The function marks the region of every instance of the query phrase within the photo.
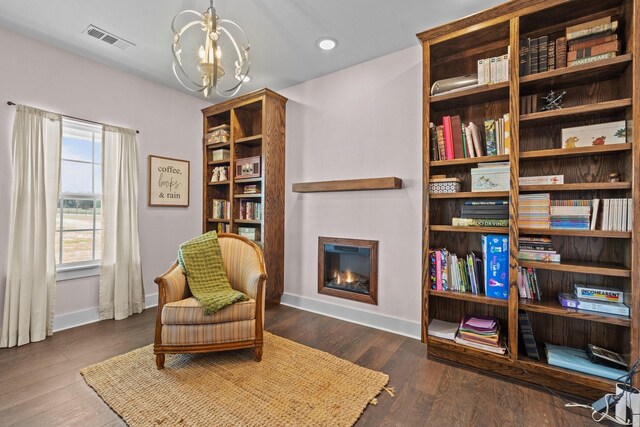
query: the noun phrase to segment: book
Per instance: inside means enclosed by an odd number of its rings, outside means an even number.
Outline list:
[[[608,16],[601,18],[566,27],[565,31],[568,33],[573,33],[582,30],[590,28],[595,26],[607,24],[611,22],[612,16]]]
[[[462,140],[461,125],[460,116],[456,115],[450,117],[451,133],[451,138],[453,146],[454,154],[453,158],[458,159],[465,158],[463,145]]]
[[[521,260],[535,261],[544,262],[561,262],[561,255],[556,253],[554,254],[537,251],[533,251],[519,250],[518,253],[518,259]]]
[[[566,37],[567,41],[576,39],[591,35],[611,32],[612,33],[616,31],[618,27],[618,20],[606,23],[592,26],[588,28],[581,29],[576,31],[572,31],[570,32],[568,28],[566,32]]]
[[[525,351],[528,357],[536,360],[540,360],[540,357],[531,326],[529,320],[527,312],[519,309],[518,314],[518,319],[519,331],[521,336]]]
[[[562,148],[567,149],[579,147],[605,145],[627,143],[627,125],[625,120],[581,126],[567,128],[563,128],[561,132]]]
[[[618,34],[611,34],[606,36],[598,35],[591,38],[584,39],[574,40],[568,43],[568,51],[570,51],[582,49],[611,42],[618,40]]]
[[[466,226],[471,227],[509,227],[509,219],[492,219],[470,218],[463,218],[453,217],[452,220],[452,226],[457,226],[462,227]]]
[[[484,121],[484,125],[486,146],[486,156],[498,155],[497,149],[496,140],[495,123],[495,119],[489,119]]]
[[[594,199],[592,202],[592,212],[591,217],[590,230],[596,230],[597,223],[598,219],[598,216],[600,201],[599,199]]]
[[[488,83],[486,80],[484,70],[484,59],[479,59],[477,62],[477,66],[478,84],[481,85]]]
[[[601,44],[574,50],[570,50],[567,54],[567,61],[574,61],[578,59],[586,58],[597,55],[613,52],[620,53],[620,41],[612,41],[612,42]]]
[[[505,354],[506,350],[505,346],[496,347],[489,345],[484,344],[471,341],[463,338],[458,334],[454,340],[456,343],[474,348],[485,351],[498,354]]]
[[[490,66],[490,71],[489,76],[490,74],[489,83],[493,84],[497,82],[497,57],[492,57],[494,58],[490,58],[489,62]]]
[[[624,303],[624,293],[620,290],[608,288],[595,288],[580,284],[574,284],[574,292],[576,297],[582,299],[600,301],[607,301],[617,303]]]
[[[531,39],[527,38],[524,44],[524,68],[523,75],[527,75],[531,74]]]
[[[471,122],[467,125],[470,127],[474,146],[474,150],[476,157],[480,157],[485,155],[485,150],[483,150],[482,135],[479,127],[475,123]]]
[[[442,125],[438,125],[437,127],[436,125],[436,133],[438,148],[438,154],[439,160],[447,160],[446,153],[444,138],[444,129]]]
[[[466,200],[463,205],[478,206],[482,206],[486,205],[491,206],[503,205],[508,206],[508,201],[506,200]]]
[[[519,185],[545,185],[560,184],[564,184],[564,175],[548,175],[546,176],[519,177]]]
[[[510,128],[511,123],[510,122],[510,114],[506,112],[503,116],[503,154],[510,154],[511,143]]]
[[[472,133],[471,131],[471,127],[467,125],[466,127],[463,123],[463,127],[465,136],[465,140],[469,157],[477,157],[474,146]]]
[[[454,322],[448,322],[437,319],[433,319],[429,324],[428,329],[428,335],[453,341],[458,330],[459,324]]]
[[[615,352],[590,344],[587,345],[586,353],[592,363],[600,364],[606,366],[617,369],[621,369],[626,370],[628,366],[627,360],[621,355]]]
[[[455,156],[453,144],[453,136],[452,125],[450,116],[443,116],[443,132],[445,148],[446,159],[449,160],[455,159]]]
[[[432,121],[429,125],[430,147],[430,157],[432,161],[436,160],[440,160],[438,153],[438,141],[437,134],[435,126],[433,122]]]
[[[609,314],[629,317],[630,312],[629,307],[622,303],[618,303],[603,301],[597,301],[577,298],[573,295],[566,293],[559,293],[558,297],[560,304],[564,307]]]
[[[519,76],[525,76],[526,54],[526,50],[525,52],[527,41],[528,40],[524,38],[520,38],[522,39],[519,39],[519,48],[518,52],[519,52],[518,58],[519,70]]]
[[[486,296],[495,298],[508,299],[509,289],[509,239],[508,235],[492,234],[482,235],[482,246],[484,270],[484,281],[486,288]]]
[[[585,64],[599,61],[605,59],[613,58],[617,56],[617,52],[608,52],[601,54],[597,55],[579,59],[572,61],[567,61],[567,66],[573,66]]]
[[[555,41],[551,39],[548,43],[548,47],[547,54],[548,58],[547,69],[548,71],[551,70],[555,69]]]
[[[538,72],[542,72],[547,71],[548,63],[548,36],[545,35],[538,38]]]
[[[533,38],[530,42],[529,50],[530,58],[530,74],[535,74],[539,72],[538,64],[539,64],[538,54],[539,52],[539,38]]]
[[[621,379],[627,375],[626,370],[613,368],[598,364],[592,363],[584,350],[561,346],[545,343],[545,349],[547,357],[547,361],[549,365],[555,366],[588,374],[615,380]]]
[[[566,67],[567,65],[567,39],[564,37],[559,37],[555,42],[556,53],[555,56],[556,65],[556,69]]]

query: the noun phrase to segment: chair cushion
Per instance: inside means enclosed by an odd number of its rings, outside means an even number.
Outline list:
[[[181,300],[163,305],[161,320],[163,325],[175,325],[182,324],[187,325],[206,324],[253,320],[255,317],[256,304],[254,299],[235,303],[224,308],[210,315],[205,315],[202,304],[194,297]]]
[[[163,346],[182,346],[201,345],[218,344],[234,342],[251,340],[255,339],[255,335],[256,329],[255,320],[246,320],[237,322],[229,322],[214,324],[184,325],[166,325],[162,327],[161,338]]]

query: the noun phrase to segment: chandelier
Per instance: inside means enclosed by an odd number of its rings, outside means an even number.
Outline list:
[[[235,95],[239,90],[244,82],[249,80],[250,63],[248,57],[248,52],[250,47],[248,39],[242,28],[232,21],[220,18],[216,13],[212,0],[210,0],[210,6],[203,14],[193,10],[185,10],[177,14],[172,20],[173,41],[172,45],[173,61],[172,68],[175,76],[182,86],[192,92],[202,92],[205,98],[210,98],[214,92],[223,97],[230,97]],[[194,48],[183,51],[183,41],[185,46],[191,46]],[[201,31],[188,31],[192,29]],[[190,17],[191,21],[185,22]]]

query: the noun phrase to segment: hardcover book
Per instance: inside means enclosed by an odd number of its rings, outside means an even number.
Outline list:
[[[567,66],[573,66],[585,64],[599,61],[605,59],[613,58],[617,56],[617,52],[610,52],[597,55],[579,59],[572,61],[567,61]]]
[[[562,306],[568,308],[573,308],[583,310],[629,317],[630,312],[629,307],[622,303],[618,303],[603,301],[599,301],[580,299],[570,294],[564,293],[559,293],[558,296],[559,301]]]
[[[562,148],[570,148],[605,145],[627,143],[627,128],[625,120],[591,125],[574,127],[562,129],[561,135],[562,141]]]
[[[561,37],[556,40],[555,44],[556,46],[556,55],[555,53],[556,68],[562,68],[567,66],[567,41],[565,37]]]
[[[588,356],[584,350],[554,345],[547,343],[545,344],[548,363],[551,365],[588,374],[607,378],[612,380],[616,380],[628,374],[625,370],[613,368],[591,362]]]
[[[588,287],[584,285],[580,284],[574,284],[574,291],[577,298],[599,301],[606,301],[618,303],[624,303],[624,293],[620,290],[613,289],[607,288],[598,288]]]
[[[486,156],[498,155],[497,149],[496,136],[496,124],[494,119],[489,119],[484,121],[484,125],[486,146]]]
[[[531,358],[536,360],[540,360],[540,357],[535,340],[529,320],[527,312],[519,309],[518,314],[518,319],[519,329],[527,356]]]
[[[483,259],[484,265],[484,282],[486,286],[486,295],[493,298],[508,299],[509,291],[509,239],[508,235],[490,234],[482,236]]]

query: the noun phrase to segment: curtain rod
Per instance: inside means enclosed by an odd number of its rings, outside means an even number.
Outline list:
[[[86,122],[101,125],[105,125],[102,123],[85,119],[67,115],[59,114],[62,116],[71,119],[73,119]],[[7,101],[7,105],[11,106],[15,106],[16,105],[15,103],[11,101]],[[136,134],[137,134],[141,133],[137,130],[135,130]]]

